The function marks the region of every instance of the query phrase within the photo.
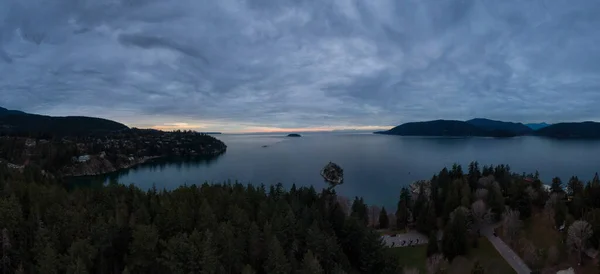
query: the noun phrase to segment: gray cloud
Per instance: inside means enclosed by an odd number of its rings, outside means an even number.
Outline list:
[[[238,129],[246,127],[308,127],[393,125],[408,121],[442,118],[461,119],[480,117],[518,121],[538,121],[599,120],[596,106],[600,99],[600,16],[600,2],[593,0],[572,1],[470,0],[429,1],[401,0],[360,1],[356,0],[301,1],[233,0],[208,1],[188,0],[107,0],[87,1],[61,0],[40,2],[35,0],[4,0],[0,5],[0,106],[41,113],[102,116],[141,126],[181,123],[197,124],[214,129]]]

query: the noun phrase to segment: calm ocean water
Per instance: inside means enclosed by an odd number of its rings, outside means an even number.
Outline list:
[[[215,159],[190,162],[172,162],[163,160],[110,175],[123,184],[134,184],[142,188],[153,187],[171,189],[183,184],[199,184],[205,182],[222,182],[228,180],[246,183],[271,185],[280,182],[287,188],[294,183],[299,186],[313,185],[318,189],[326,186],[319,174],[321,168],[331,160],[344,168],[346,182],[337,188],[338,193],[349,197],[362,196],[369,204],[377,204],[395,208],[400,189],[415,180],[428,179],[444,167],[459,162],[465,171],[469,162],[478,161],[481,167],[485,164],[509,164],[514,172],[534,172],[538,170],[546,184],[554,175],[566,182],[573,174],[586,181],[591,179],[596,171],[600,171],[600,141],[580,140],[555,140],[536,137],[521,137],[505,139],[483,138],[448,138],[408,137],[351,133],[307,133],[300,138],[285,137],[285,134],[255,135],[214,135],[228,145],[228,151]],[[109,180],[105,177],[77,179],[100,182]]]

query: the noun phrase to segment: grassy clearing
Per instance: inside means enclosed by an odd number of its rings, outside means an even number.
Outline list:
[[[543,249],[547,251],[550,247],[555,246],[560,250],[564,250],[564,245],[561,241],[562,237],[561,233],[554,228],[554,224],[549,220],[542,215],[544,214],[535,214],[528,220],[524,224],[524,233],[523,237],[529,240],[538,248]]]
[[[425,262],[426,264],[426,255],[427,245],[420,245],[412,247],[404,247],[390,248],[389,250],[398,257],[400,264],[405,267],[418,269],[422,273],[426,273]]]
[[[498,252],[488,239],[484,237],[478,238],[478,248],[474,248],[470,249],[467,258],[472,261],[478,260],[483,267],[491,273],[496,273],[517,274],[508,263],[504,259]]]
[[[477,259],[483,267],[490,273],[509,274],[515,273],[508,263],[503,259],[493,246],[486,238],[483,237],[479,239],[479,247],[470,249],[468,254],[463,258],[457,258],[455,264],[451,264],[450,273],[458,273],[466,269],[469,272]],[[417,269],[422,273],[426,273],[426,255],[427,245],[420,245],[412,247],[403,247],[391,248],[388,250],[398,257],[399,263],[403,266]]]

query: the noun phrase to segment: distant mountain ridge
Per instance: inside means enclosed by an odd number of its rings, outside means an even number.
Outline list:
[[[474,125],[464,121],[452,120],[433,120],[433,121],[405,123],[386,131],[375,132],[381,134],[395,135],[412,136],[437,136],[460,137],[468,136],[487,137],[509,137],[516,136],[516,134],[502,129],[485,129]]]
[[[555,138],[566,139],[596,139],[600,138],[600,123],[589,121],[584,122],[580,122],[560,123],[555,124],[539,129],[534,132],[534,135],[538,136],[542,136]]]
[[[466,121],[468,123],[484,129],[492,131],[499,130],[510,132],[516,135],[522,135],[529,134],[533,132],[533,130],[521,123],[507,122],[488,119],[482,118],[477,118]]]
[[[411,122],[400,125],[386,131],[374,132],[377,134],[398,135],[407,136],[441,136],[466,137],[470,136],[477,137],[512,137],[526,135],[531,135],[554,138],[574,139],[575,138],[600,139],[600,123],[590,121],[586,122],[561,123],[549,125],[545,123],[537,124],[540,128],[535,130],[521,123],[506,122],[480,118],[477,118],[466,121],[450,120],[438,120],[419,122]]]
[[[76,116],[57,117],[26,113],[21,111],[11,110],[0,107],[0,134],[27,135],[44,135],[59,136],[88,135],[97,133],[118,131],[120,130],[129,129],[126,125],[110,120],[99,118]]]
[[[0,116],[7,115],[19,115],[26,114],[25,112],[14,110],[9,110],[5,108],[1,107],[0,108]]]

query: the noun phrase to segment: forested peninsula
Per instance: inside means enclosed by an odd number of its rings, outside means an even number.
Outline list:
[[[0,162],[4,162],[11,168],[21,170],[27,166],[40,169],[43,173],[49,176],[75,176],[96,175],[113,172],[117,170],[131,167],[153,159],[164,157],[211,157],[224,153],[227,147],[223,142],[207,134],[190,131],[176,131],[168,132],[159,130],[130,128],[120,123],[104,119],[88,117],[55,117],[31,114],[0,108]]]

